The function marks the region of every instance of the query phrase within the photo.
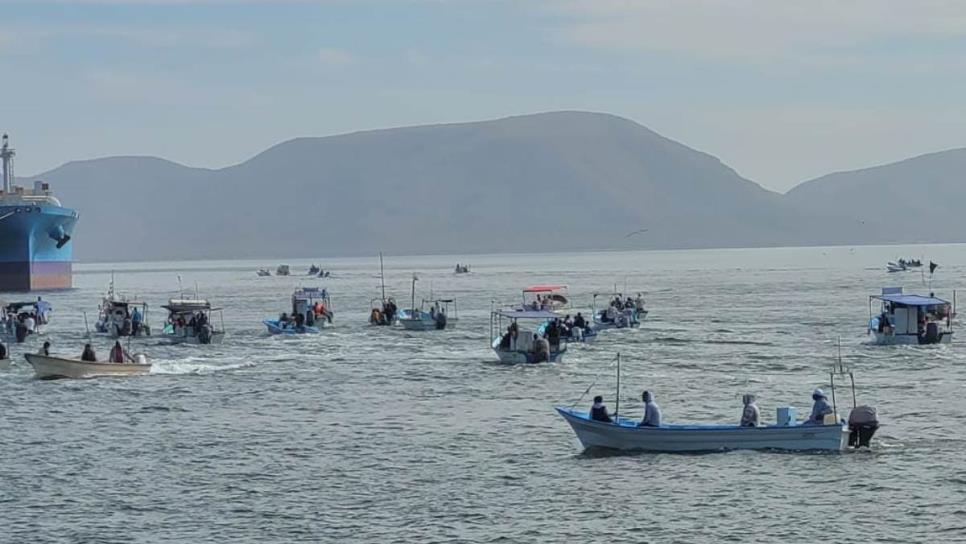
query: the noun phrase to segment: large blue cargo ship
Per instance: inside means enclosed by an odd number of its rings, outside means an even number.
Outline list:
[[[75,210],[64,207],[53,195],[49,185],[42,181],[35,181],[32,188],[13,185],[13,159],[15,152],[9,145],[8,136],[4,133],[0,150],[3,187],[0,193],[0,291],[21,291],[70,288],[72,284],[72,248],[71,237],[78,215]]]

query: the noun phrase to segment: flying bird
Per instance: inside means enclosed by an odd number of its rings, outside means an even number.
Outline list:
[[[644,228],[628,233],[624,238],[628,238],[635,235],[643,233],[648,231],[650,229]]]

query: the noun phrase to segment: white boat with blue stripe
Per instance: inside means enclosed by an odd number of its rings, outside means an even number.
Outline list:
[[[882,288],[882,294],[870,296],[868,332],[874,338],[873,343],[879,345],[911,345],[950,344],[953,337],[952,320],[955,315],[955,303],[935,297],[932,292],[927,296],[903,293],[902,287]],[[878,302],[880,306],[878,315],[874,314],[873,307]]]

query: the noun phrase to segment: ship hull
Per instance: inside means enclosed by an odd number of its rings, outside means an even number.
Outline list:
[[[0,204],[0,291],[20,291],[66,289],[72,287],[72,252],[73,242],[64,238],[71,236],[78,217],[75,210],[48,204]]]

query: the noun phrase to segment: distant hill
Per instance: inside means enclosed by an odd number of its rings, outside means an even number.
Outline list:
[[[281,143],[243,163],[219,170],[191,168],[151,157],[119,157],[73,162],[33,178],[51,181],[60,200],[82,213],[74,239],[78,260],[281,257],[373,254],[380,250],[402,253],[534,252],[623,248],[689,248],[875,241],[889,229],[862,226],[856,208],[867,210],[870,217],[897,207],[885,191],[872,202],[867,188],[877,174],[843,173],[811,181],[785,195],[775,194],[744,178],[712,156],[684,146],[627,119],[599,113],[555,112],[481,122],[378,130],[321,138],[301,138]],[[934,180],[945,206],[963,202],[962,193],[944,172],[962,172],[963,151],[957,157],[889,170],[888,187],[905,188],[902,179]],[[931,240],[948,240],[949,232],[934,231]],[[931,172],[913,175],[919,166]]]
[[[834,173],[800,184],[785,195],[786,203],[803,212],[809,220],[807,228],[812,228],[812,242],[831,244],[945,242],[958,242],[966,239],[966,148],[924,155],[890,164],[854,171]]]

